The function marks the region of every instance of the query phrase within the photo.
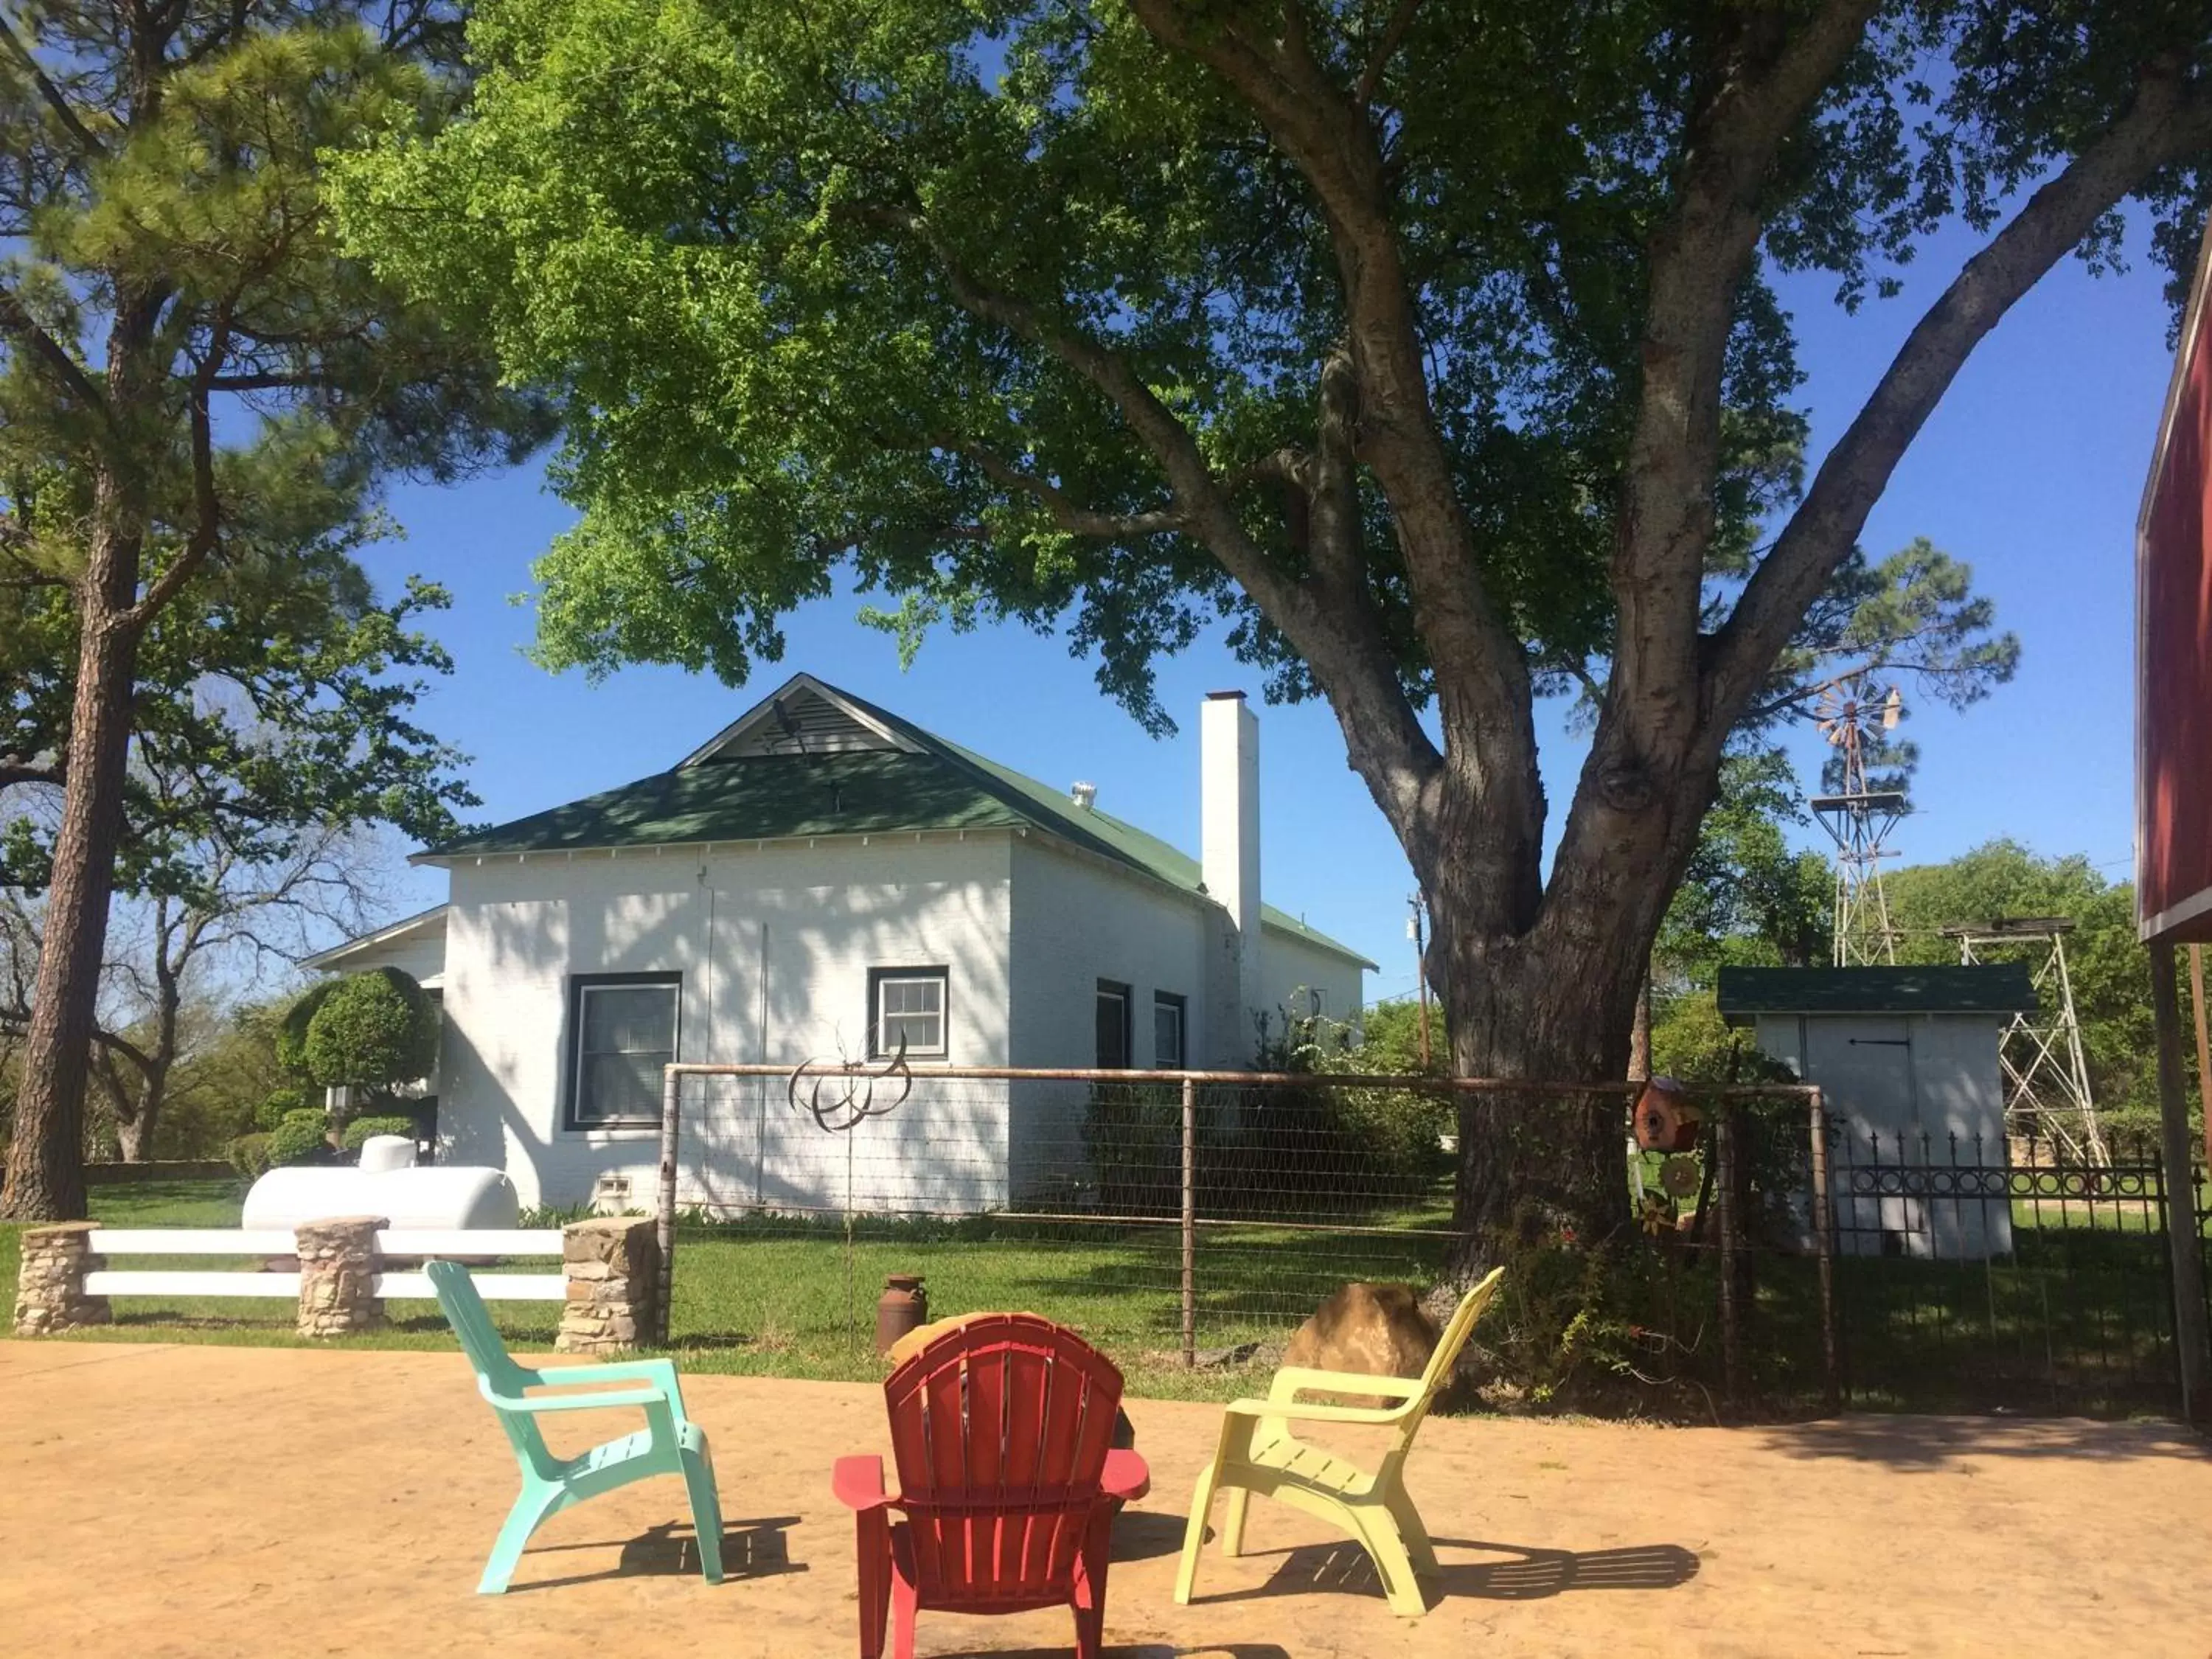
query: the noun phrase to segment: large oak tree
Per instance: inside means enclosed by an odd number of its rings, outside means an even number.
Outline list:
[[[2212,121],[2212,10],[2193,3],[1881,0],[484,0],[471,24],[474,112],[431,144],[394,145],[350,175],[345,212],[382,267],[483,318],[514,374],[566,392],[569,434],[556,479],[585,516],[543,563],[541,653],[551,664],[674,661],[736,678],[780,647],[777,617],[846,571],[892,595],[908,637],[937,619],[1066,626],[1115,696],[1157,726],[1151,664],[1220,617],[1277,695],[1324,696],[1432,904],[1453,1064],[1461,1073],[1538,1079],[1618,1078],[1654,932],[1692,854],[1730,736],[1802,684],[1802,639],[1905,450],[1978,343],[2058,260],[2118,257],[2128,202],[2148,203],[2162,253],[2184,264]],[[1783,274],[1828,272],[1844,305],[1885,298],[1917,247],[1960,223],[1980,237],[1826,453],[1809,457]],[[1462,1217],[1492,1224],[1532,1200],[1598,1220],[1621,1204],[1617,1102],[1535,1115],[1526,1100],[1468,1109]],[[1553,693],[1589,699],[1593,738],[1547,866],[1534,704]]]

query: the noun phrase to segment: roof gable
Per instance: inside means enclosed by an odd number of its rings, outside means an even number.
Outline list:
[[[793,678],[678,763],[678,769],[709,763],[754,758],[915,750],[918,746],[895,732],[876,710],[803,672]]]

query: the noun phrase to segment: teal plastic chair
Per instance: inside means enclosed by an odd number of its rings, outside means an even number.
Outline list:
[[[643,1478],[681,1474],[688,1490],[703,1576],[709,1583],[721,1582],[721,1515],[706,1435],[685,1416],[675,1367],[665,1358],[562,1366],[540,1371],[512,1359],[465,1267],[452,1261],[431,1261],[425,1267],[442,1309],[477,1373],[479,1391],[494,1409],[520,1463],[523,1487],[499,1535],[477,1587],[479,1594],[503,1593],[530,1536],[547,1517],[591,1498]],[[627,1407],[642,1407],[648,1427],[568,1460],[550,1453],[535,1419],[543,1413]],[[596,1383],[637,1384],[608,1390],[527,1396],[531,1389]]]

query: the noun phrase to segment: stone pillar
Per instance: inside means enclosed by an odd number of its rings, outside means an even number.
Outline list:
[[[95,1224],[80,1221],[26,1228],[20,1235],[19,1290],[14,1314],[14,1331],[20,1337],[36,1336],[77,1327],[110,1323],[112,1314],[106,1297],[86,1295],[83,1287],[85,1275],[105,1266],[102,1259],[89,1251],[89,1236]]]
[[[301,1335],[313,1337],[343,1335],[381,1326],[385,1316],[382,1304],[374,1293],[374,1275],[380,1269],[374,1234],[390,1224],[381,1217],[348,1217],[303,1223],[295,1230],[301,1279],[296,1329]]]
[[[647,1217],[592,1218],[563,1228],[563,1255],[568,1292],[556,1349],[567,1352],[625,1352],[654,1334],[659,1258],[654,1222]]]

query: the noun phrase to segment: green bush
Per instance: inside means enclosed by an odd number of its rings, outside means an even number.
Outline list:
[[[270,1167],[270,1133],[264,1132],[253,1132],[236,1137],[228,1144],[227,1153],[229,1162],[242,1177],[249,1181],[257,1179]]]
[[[1301,1217],[1320,1212],[1352,1213],[1408,1201],[1431,1189],[1452,1168],[1440,1139],[1453,1128],[1455,1108],[1448,1095],[1401,1087],[1314,1084],[1250,1088],[1207,1086],[1199,1091],[1194,1113],[1195,1201],[1201,1212],[1212,1217]],[[1101,1084],[1090,1091],[1083,1129],[1086,1157],[1098,1187],[1098,1206],[1109,1214],[1175,1215],[1181,1205],[1182,1115],[1180,1088],[1173,1085]]]
[[[438,1028],[437,1008],[414,979],[396,969],[382,968],[344,978],[330,986],[307,1023],[302,1051],[309,1077],[325,1086],[352,1086],[379,1091],[427,1076],[435,1063]]]
[[[345,1152],[357,1155],[368,1138],[377,1135],[396,1135],[412,1140],[415,1135],[415,1122],[411,1117],[395,1115],[380,1115],[359,1117],[349,1122],[343,1132],[341,1144]]]
[[[313,985],[289,1006],[277,1022],[273,1037],[277,1063],[288,1073],[312,1081],[306,1048],[307,1035],[313,1019],[339,981],[331,978]]]
[[[302,1111],[316,1109],[306,1087],[288,1085],[273,1091],[255,1109],[253,1119],[255,1128],[265,1133],[273,1132],[286,1116]]]
[[[330,1152],[327,1139],[327,1115],[320,1110],[303,1110],[289,1114],[266,1138],[269,1163],[274,1168],[324,1161]]]

